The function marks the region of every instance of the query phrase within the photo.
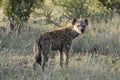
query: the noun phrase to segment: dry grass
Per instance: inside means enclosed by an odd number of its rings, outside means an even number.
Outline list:
[[[69,66],[67,69],[66,67],[60,68],[58,64],[59,63],[58,60],[54,59],[50,59],[49,62],[48,67],[46,67],[45,72],[42,72],[40,66],[37,66],[37,70],[33,71],[32,69],[33,55],[25,55],[27,56],[12,54],[13,53],[7,54],[5,56],[5,52],[1,52],[0,59],[0,80],[81,80],[79,79],[86,80],[119,80],[120,78],[120,57],[108,55],[107,56],[103,55],[101,55],[97,57],[91,58],[91,57],[86,55],[82,55],[78,54],[73,57],[70,58],[70,61]],[[8,53],[7,50],[6,53]]]
[[[32,69],[33,55],[33,43],[38,34],[41,33],[48,31],[55,28],[56,27],[50,27],[53,25],[48,25],[38,26],[40,25],[39,23],[35,24],[34,25],[31,21],[27,26],[32,28],[27,28],[19,35],[15,35],[14,37],[8,38],[7,38],[5,33],[2,31],[0,31],[1,36],[0,37],[0,80],[120,80],[120,31],[120,21],[119,17],[115,15],[110,21],[109,19],[107,23],[103,21],[97,22],[93,22],[91,21],[89,26],[84,34],[77,38],[73,41],[73,49],[70,53],[70,61],[69,66],[67,69],[66,67],[60,68],[59,65],[59,58],[57,53],[55,59],[50,59],[48,63],[48,67],[46,67],[45,72],[42,72],[40,66],[37,67],[37,70],[33,71]],[[98,47],[97,53],[100,55],[93,55],[93,52],[91,51],[92,47],[95,43],[96,45],[97,43]],[[55,53],[57,52],[52,52]]]

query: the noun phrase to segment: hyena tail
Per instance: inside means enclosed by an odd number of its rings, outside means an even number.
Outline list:
[[[40,42],[36,40],[34,43],[34,60],[33,67],[35,70],[36,64],[37,62],[40,66],[42,62],[41,49],[39,45],[41,45],[38,43]]]

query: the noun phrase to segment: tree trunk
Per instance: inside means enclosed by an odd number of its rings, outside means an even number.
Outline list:
[[[15,26],[14,21],[13,17],[12,19],[11,17],[10,24],[10,30],[13,31]]]
[[[18,34],[22,33],[21,32],[22,24],[20,22],[17,27],[18,27]]]

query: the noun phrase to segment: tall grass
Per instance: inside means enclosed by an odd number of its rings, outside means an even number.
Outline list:
[[[20,35],[15,35],[14,37],[8,38],[4,32],[0,31],[1,36],[0,37],[0,80],[119,80],[120,78],[120,28],[120,19],[118,15],[115,15],[114,17],[106,22],[104,20],[98,21],[100,22],[94,21],[90,21],[86,31],[84,34],[82,34],[73,41],[72,47],[73,53],[71,50],[71,54],[68,68],[65,67],[61,68],[59,66],[59,56],[57,53],[55,59],[50,58],[48,63],[48,67],[46,67],[45,72],[42,72],[40,66],[37,66],[37,70],[33,71],[32,69],[33,57],[33,44],[35,40],[38,35],[47,31],[49,31],[55,28],[53,25],[42,25],[38,23],[37,24],[29,23],[28,23],[26,27]],[[95,43],[98,47],[97,52],[100,55],[92,57],[90,54],[94,52],[91,51]],[[52,53],[56,53],[58,52],[54,52]],[[85,53],[86,55],[83,54]],[[102,55],[105,54],[107,55]]]

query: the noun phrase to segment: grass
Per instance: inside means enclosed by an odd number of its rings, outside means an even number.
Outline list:
[[[58,60],[54,59],[50,59],[48,66],[47,68],[46,66],[45,72],[42,72],[40,66],[37,66],[37,70],[33,71],[32,69],[33,55],[25,55],[27,56],[12,54],[11,53],[6,55],[1,53],[0,60],[1,64],[0,65],[0,79],[3,80],[81,80],[79,79],[84,80],[119,80],[120,78],[120,57],[117,57],[109,55],[105,56],[106,55],[102,55],[95,57],[94,58],[94,59],[89,56],[85,55],[82,55],[78,54],[73,57],[73,55],[70,59],[69,67],[67,69],[66,67],[60,68],[58,64],[59,63]],[[7,54],[7,51],[6,52]]]
[[[23,32],[19,35],[14,35],[16,36],[10,38],[6,37],[6,32],[3,32],[0,28],[0,35],[1,33],[0,40],[0,80],[120,80],[120,30],[120,20],[118,15],[115,15],[113,18],[106,23],[106,22],[102,20],[99,22],[94,21],[90,21],[89,25],[85,33],[74,40],[73,43],[72,49],[70,53],[70,57],[69,66],[67,69],[65,66],[62,68],[59,67],[59,54],[56,54],[55,58],[50,58],[48,63],[48,67],[45,68],[45,72],[42,72],[40,66],[37,66],[37,68],[34,72],[32,69],[33,57],[33,44],[38,34],[43,33],[50,30],[56,28],[51,26],[54,26],[52,25],[46,25],[38,26],[40,25],[39,23],[35,24],[31,22],[27,24],[27,28],[23,30]],[[98,46],[97,52],[99,55],[96,54],[91,50],[96,43]],[[57,52],[52,52],[55,53]]]

